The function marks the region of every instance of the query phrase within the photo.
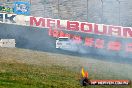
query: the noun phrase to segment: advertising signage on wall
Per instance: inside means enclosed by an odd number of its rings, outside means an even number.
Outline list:
[[[54,28],[61,29],[69,31],[81,32],[86,33],[95,34],[102,35],[113,36],[125,38],[131,38],[132,36],[132,28],[130,27],[113,26],[113,25],[98,24],[85,22],[74,21],[70,21],[68,20],[64,21],[59,19],[43,18],[39,17],[26,16],[13,14],[0,13],[0,21],[3,22],[8,22],[17,24],[21,22],[21,25],[25,25],[39,27],[50,28]]]
[[[31,26],[45,28],[49,28],[49,35],[56,38],[59,37],[66,36],[71,38],[75,40],[77,40],[78,43],[80,43],[83,41],[84,41],[84,45],[88,47],[91,47],[99,49],[105,49],[115,51],[122,51],[120,50],[127,52],[132,52],[132,40],[131,42],[132,34],[132,28],[130,27],[114,26],[112,25],[98,24],[86,22],[73,21],[65,20],[56,19],[46,18],[38,17],[28,16],[12,14],[0,13],[0,21],[6,23],[16,24],[28,26]],[[69,32],[67,33],[63,32],[65,31]],[[92,33],[92,36],[88,36],[91,35]],[[71,33],[74,32],[74,34]],[[79,34],[80,32],[81,34],[81,35]],[[85,36],[85,37],[83,36],[84,34]],[[107,36],[107,38],[104,37]],[[97,36],[99,37],[94,37]]]
[[[13,3],[9,2],[3,2],[5,3],[0,2],[0,12],[11,13],[13,13]]]
[[[30,15],[30,3],[28,2],[22,2],[18,1],[20,2],[15,2],[14,5],[14,13],[20,15]]]
[[[20,15],[30,15],[30,2],[16,1],[18,2],[8,2],[0,3],[0,12],[5,13],[12,13]]]
[[[22,25],[29,26],[30,21],[29,18],[31,17],[27,16],[14,14],[0,13],[0,22],[13,24]]]
[[[14,14],[0,13],[0,21],[2,22],[6,22],[18,24],[22,23],[21,24],[21,25],[32,26],[46,28],[53,28],[60,29],[68,31],[82,32],[84,33],[101,35],[112,36],[124,38],[132,38],[132,28],[130,27],[114,26],[112,25],[98,24],[86,22],[72,21],[67,20],[53,19],[49,18],[35,17],[30,16],[18,15]]]
[[[85,22],[73,21],[66,20],[68,21],[66,21],[64,26],[61,25],[61,20],[59,19],[43,18],[30,17],[30,26],[34,26],[41,27],[51,28],[53,26],[51,25],[56,25],[57,29],[64,29],[68,31],[73,31],[80,32],[89,33],[101,35],[114,36],[119,37],[128,38],[132,37],[132,28],[130,27],[126,27],[116,26],[110,25],[98,24]]]

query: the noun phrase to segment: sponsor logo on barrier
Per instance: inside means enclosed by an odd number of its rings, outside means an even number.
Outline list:
[[[13,13],[13,3],[11,2],[3,2],[5,3],[0,2],[0,12]]]
[[[14,24],[23,25],[27,26],[25,25],[29,26],[29,16],[19,15],[14,14],[0,13],[0,22]]]
[[[14,12],[15,14],[24,15],[30,15],[30,3],[28,2],[15,2],[14,5]]]

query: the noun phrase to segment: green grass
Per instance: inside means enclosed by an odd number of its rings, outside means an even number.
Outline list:
[[[0,88],[86,88],[84,87],[80,86],[80,82],[81,76],[80,74],[81,66],[84,66],[83,64],[79,59],[75,57],[65,56],[63,57],[65,58],[59,58],[64,56],[63,55],[59,55],[52,54],[52,56],[48,53],[37,52],[20,49],[0,49],[1,50],[0,55]],[[121,75],[119,74],[113,73],[113,70],[112,70],[105,68],[107,66],[111,68],[111,69],[115,68],[114,70],[115,73],[116,69],[119,73],[121,71],[117,69],[116,68],[115,66],[120,66],[120,68],[123,73],[122,69],[127,68],[126,72],[129,76],[128,72],[129,69],[131,72],[131,67],[128,65],[124,66],[126,65],[121,66],[120,64],[115,64],[117,63],[112,64],[112,66],[107,64],[108,65],[104,64],[102,67],[101,64],[105,62],[100,62],[96,61],[99,63],[96,63],[92,64],[92,67],[88,67],[90,65],[85,65],[89,69],[89,73],[90,79],[120,79],[130,77],[128,76]],[[99,85],[97,86],[88,86],[87,88],[132,88],[132,85],[124,86],[107,86],[109,85],[103,86]],[[98,69],[95,73],[94,68],[96,68]],[[87,60],[89,61],[93,62],[92,61],[92,60]],[[86,60],[84,60],[84,62],[88,61]],[[66,64],[66,61],[70,61],[68,62]]]
[[[40,66],[30,65],[18,63],[10,63],[12,64],[6,63],[0,63],[1,70],[0,75],[0,87],[7,88],[63,88],[75,88],[80,86],[79,84],[78,73],[68,70],[63,67],[57,66]]]
[[[78,73],[74,71],[68,70],[67,68],[58,66],[42,66],[30,65],[18,63],[0,63],[1,70],[0,75],[0,88],[81,88],[81,87],[79,83],[80,77],[81,79],[80,73]],[[130,85],[128,86],[90,86],[87,88],[132,88],[132,86]]]

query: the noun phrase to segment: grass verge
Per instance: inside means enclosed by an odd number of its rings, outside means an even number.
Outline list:
[[[81,86],[80,85],[80,77],[81,79],[80,70],[80,66],[84,65],[86,61],[91,62],[89,64],[92,62],[94,62],[94,64],[92,63],[92,67],[89,74],[91,79],[108,79],[106,78],[113,79],[118,79],[123,78],[124,75],[122,75],[122,76],[112,72],[116,72],[116,70],[118,70],[118,74],[123,69],[127,72],[124,74],[126,74],[130,75],[131,71],[131,65],[123,65],[123,66],[119,64],[113,63],[102,62],[94,60],[95,61],[89,59],[87,60],[84,59],[82,63],[82,57],[80,61],[78,58],[74,57],[66,56],[62,55],[58,55],[40,52],[17,49],[0,49],[1,50],[0,55],[0,88],[85,88]],[[109,85],[103,86],[99,85],[97,86],[89,86],[86,88],[132,88],[132,85],[124,86],[107,86]],[[92,70],[96,67],[97,69],[96,73]],[[114,70],[107,69],[107,68],[111,68],[111,69],[115,68]],[[109,67],[106,68],[106,65],[107,66]],[[119,65],[120,66],[120,70],[119,67]],[[117,67],[119,68],[117,69],[116,67]],[[88,65],[86,65],[86,66],[87,67]],[[88,69],[90,68],[89,66]]]

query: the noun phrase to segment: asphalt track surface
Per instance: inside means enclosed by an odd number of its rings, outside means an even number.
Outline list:
[[[48,52],[64,54],[69,55],[83,57],[92,57],[94,59],[106,60],[116,62],[123,63],[127,63],[132,64],[131,62],[132,60],[132,52],[129,52],[129,53],[124,50],[126,42],[127,43],[128,43],[132,42],[132,39],[129,39],[106,36],[90,34],[83,33],[79,32],[67,31],[64,30],[65,33],[75,34],[76,35],[80,35],[82,38],[83,39],[86,37],[92,37],[96,39],[101,39],[105,40],[105,44],[106,43],[109,41],[120,41],[122,43],[122,47],[120,51],[112,51],[105,49],[99,49],[91,47],[89,47],[81,45],[77,46],[78,48],[77,50],[71,51],[73,50],[68,50],[56,49],[55,46],[56,38],[54,38],[48,35],[48,30],[50,30],[46,28],[42,28],[34,27],[24,26],[8,24],[0,23],[0,38],[5,39],[3,38],[10,39],[16,39],[16,47],[19,48],[29,49],[41,51]]]

